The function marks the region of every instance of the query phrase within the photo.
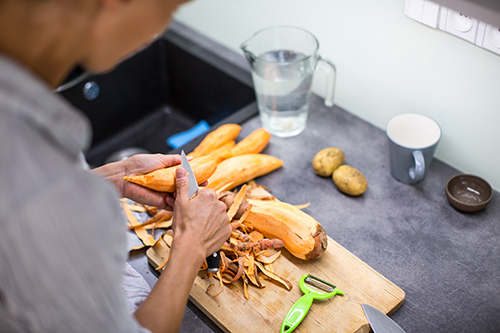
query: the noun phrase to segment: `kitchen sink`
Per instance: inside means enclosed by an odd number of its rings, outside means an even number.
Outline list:
[[[226,49],[190,30],[181,24],[174,22],[171,27],[162,37],[145,49],[131,57],[110,72],[105,74],[87,76],[79,82],[59,93],[88,116],[93,127],[93,140],[90,149],[85,155],[92,168],[102,165],[118,152],[132,148],[154,153],[176,153],[183,149],[187,152],[192,150],[209,131],[225,123],[241,123],[258,113],[250,73],[245,64],[243,56],[232,52],[233,56],[228,58]],[[209,130],[180,146],[170,146],[167,141],[171,136],[188,130],[203,120],[208,124]]]

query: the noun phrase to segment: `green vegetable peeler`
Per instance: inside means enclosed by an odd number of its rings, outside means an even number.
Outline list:
[[[281,333],[289,333],[296,329],[306,315],[310,308],[314,299],[328,299],[338,294],[345,295],[342,291],[336,288],[336,286],[319,278],[306,273],[301,278],[299,282],[299,286],[304,295],[296,302],[294,304],[287,314],[281,326]],[[321,292],[309,286],[311,285],[325,292]]]

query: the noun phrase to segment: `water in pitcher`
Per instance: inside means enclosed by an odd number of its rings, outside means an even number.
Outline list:
[[[287,50],[280,50],[263,53],[259,58],[265,60],[254,66],[252,73],[255,90],[262,123],[264,128],[274,135],[284,137],[295,135],[303,131],[306,126],[311,84],[314,67],[311,63],[313,57],[308,58],[303,54]]]

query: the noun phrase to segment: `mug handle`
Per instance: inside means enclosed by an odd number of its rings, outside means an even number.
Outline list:
[[[415,167],[411,167],[409,170],[409,174],[410,178],[416,182],[420,181],[424,178],[425,170],[425,164],[424,157],[421,151],[418,150],[413,152],[413,155],[415,163]]]
[[[325,105],[328,107],[332,107],[334,104],[334,94],[336,79],[336,69],[334,65],[330,62],[326,60],[319,57],[315,69],[322,71],[326,74],[325,101]]]

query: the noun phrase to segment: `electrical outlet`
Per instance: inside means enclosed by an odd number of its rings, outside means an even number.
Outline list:
[[[433,1],[425,0],[405,0],[405,15],[412,19],[431,27],[439,29],[467,41],[496,54],[500,55],[500,28],[495,27],[484,22],[482,22],[468,15],[458,12],[446,7],[443,7]]]
[[[440,29],[458,37],[468,41],[472,43],[476,42],[477,33],[478,31],[479,21],[469,16],[444,7],[441,7],[440,13],[439,28]]]
[[[484,30],[483,34],[477,44],[479,46],[492,52],[500,55],[500,29],[485,23],[481,22],[480,27],[483,32]]]

